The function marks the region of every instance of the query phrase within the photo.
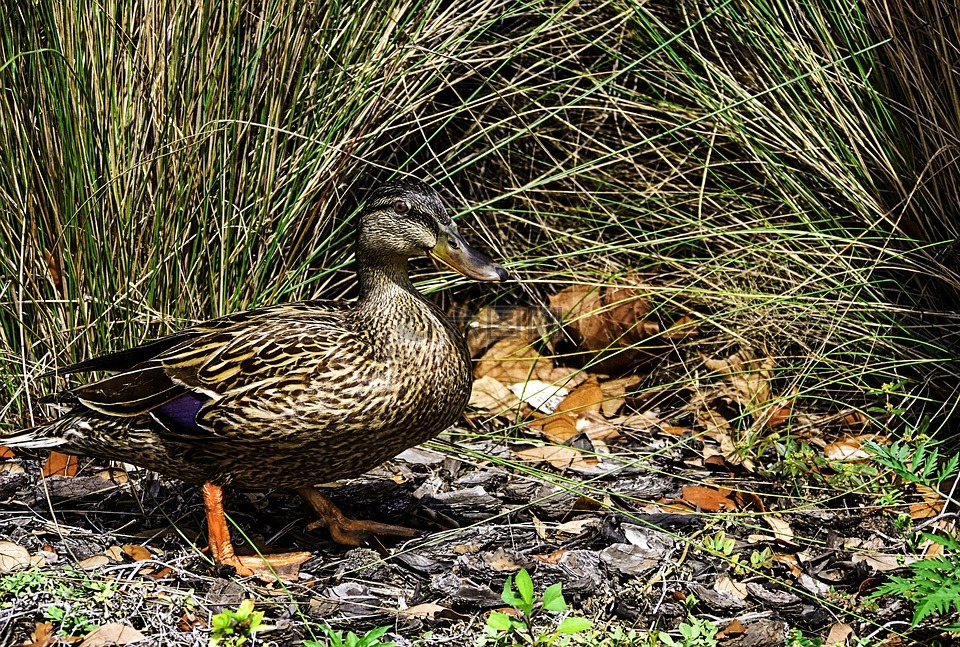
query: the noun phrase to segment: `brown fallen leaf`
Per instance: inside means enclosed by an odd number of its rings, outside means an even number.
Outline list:
[[[569,551],[564,549],[559,549],[548,554],[535,554],[531,556],[534,559],[541,562],[551,564],[559,564],[565,555],[569,553]]]
[[[600,386],[603,395],[603,399],[601,405],[601,411],[605,417],[610,418],[615,416],[626,401],[625,395],[634,387],[638,385],[642,380],[641,376],[636,375],[632,375],[623,378],[601,381]]]
[[[721,575],[714,584],[714,590],[732,595],[740,600],[745,600],[748,595],[748,590],[745,584],[741,582],[737,582],[733,580],[727,575]]]
[[[53,645],[57,642],[57,637],[54,635],[52,623],[36,623],[35,628],[30,637],[30,642],[22,643],[22,647],[46,647]]]
[[[870,458],[871,454],[862,447],[867,440],[876,440],[876,435],[872,434],[865,435],[851,436],[846,436],[836,441],[827,444],[823,449],[824,456],[829,460],[842,461],[847,461],[864,460]]]
[[[468,406],[493,414],[498,414],[513,411],[521,404],[521,400],[502,383],[489,375],[485,375],[474,381]]]
[[[724,628],[717,632],[716,637],[718,639],[722,639],[741,635],[745,633],[746,629],[739,620],[734,619]]]
[[[139,545],[128,544],[122,547],[123,552],[135,562],[149,560],[153,558],[153,556],[148,549]]]
[[[57,475],[72,477],[76,475],[79,465],[77,457],[57,452],[51,452],[47,458],[41,470],[41,477],[47,477]]]
[[[156,571],[146,573],[144,574],[154,580],[158,581],[165,578],[170,576],[173,572],[173,569],[170,567],[163,567]]]
[[[123,549],[119,546],[113,545],[104,550],[104,554],[114,562],[125,562]]]
[[[146,636],[131,626],[121,623],[109,623],[99,627],[88,633],[84,639],[80,644],[80,647],[100,647],[106,645],[124,645],[135,642],[146,640]]]
[[[668,352],[670,347],[661,340],[653,341],[649,339],[661,331],[659,323],[649,317],[652,310],[651,304],[635,287],[595,287],[579,284],[566,288],[549,298],[551,309],[563,321],[565,328],[578,346],[597,355],[600,359],[597,363],[591,362],[596,370],[612,373],[635,369],[639,365],[658,359]],[[635,278],[627,282],[640,283]]]
[[[178,629],[184,632],[188,632],[197,627],[202,628],[206,627],[206,622],[204,618],[189,611],[187,611],[181,617],[177,624]]]
[[[601,404],[604,397],[596,376],[591,375],[586,381],[575,389],[562,400],[553,414],[541,417],[528,423],[530,427],[540,429],[546,439],[557,444],[563,444],[578,434],[577,421],[582,414],[590,412],[599,413]]]
[[[921,502],[915,502],[910,505],[910,513],[911,519],[916,520],[926,519],[934,517],[940,514],[943,510],[945,502],[940,492],[934,489],[925,486],[921,484],[916,484],[916,489],[921,498]]]
[[[755,419],[759,419],[765,412],[764,405],[768,404],[773,396],[770,382],[773,377],[774,360],[770,357],[757,357],[753,349],[745,348],[724,359],[703,358],[705,366],[722,377],[725,385],[725,394],[732,398],[734,402],[752,411]]]
[[[736,504],[733,500],[729,498],[730,491],[725,489],[721,490],[702,486],[693,485],[682,487],[682,499],[697,508],[707,512],[718,512],[724,510],[736,510]]]
[[[31,561],[29,551],[19,544],[4,540],[0,542],[0,574],[6,574],[27,568],[31,565]]]
[[[538,380],[562,387],[572,380],[579,382],[575,377],[576,371],[572,369],[555,367],[552,359],[543,355],[532,346],[530,342],[523,339],[511,337],[498,341],[487,350],[476,363],[474,372],[477,379],[488,376],[507,386],[524,383],[531,380]]]
[[[577,469],[587,469],[598,464],[598,459],[592,456],[586,455],[574,448],[565,446],[538,446],[525,449],[513,450],[515,455],[523,461],[534,462],[547,462],[556,469],[563,470],[568,468]]]
[[[739,490],[735,490],[733,493],[733,497],[740,510],[753,510],[759,512],[765,512],[765,510],[762,499],[756,493]]]
[[[774,535],[779,542],[789,545],[794,545],[794,534],[791,527],[787,521],[776,515],[768,515],[763,516],[764,521],[770,526],[773,531]]]
[[[0,445],[0,459],[8,459],[15,458],[15,453],[8,447]]]
[[[836,647],[845,645],[847,637],[853,633],[853,629],[849,624],[843,623],[835,623],[831,628],[827,638],[824,644],[825,647]]]
[[[548,314],[543,308],[523,307],[506,308],[486,306],[473,316],[466,330],[467,345],[472,357],[477,357],[494,343],[507,338],[522,339],[525,343],[549,338]]]
[[[443,619],[455,619],[465,617],[447,607],[432,603],[423,603],[401,610],[402,614],[410,617],[430,620]]]

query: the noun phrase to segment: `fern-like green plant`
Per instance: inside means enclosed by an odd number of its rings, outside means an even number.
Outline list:
[[[934,542],[944,547],[944,553],[937,557],[918,561],[910,565],[912,572],[908,577],[891,576],[889,580],[873,593],[871,597],[893,594],[904,598],[914,605],[913,627],[926,618],[934,614],[947,615],[952,607],[955,612],[960,612],[960,543],[954,538],[922,532],[923,538]],[[951,631],[960,630],[960,622],[944,629]]]
[[[865,442],[865,448],[874,454],[874,461],[890,469],[903,479],[909,482],[935,487],[957,473],[960,456],[955,454],[944,460],[937,448],[929,446],[925,441],[919,439],[912,447],[909,443],[897,441],[886,447],[872,441]]]

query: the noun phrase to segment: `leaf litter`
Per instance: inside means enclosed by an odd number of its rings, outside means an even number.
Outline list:
[[[209,615],[253,597],[275,629],[270,638],[295,644],[322,622],[353,629],[389,625],[397,641],[427,632],[446,640],[469,629],[472,616],[503,607],[498,593],[507,575],[527,568],[539,588],[559,581],[571,606],[601,627],[611,623],[638,629],[673,627],[687,618],[686,596],[697,598],[696,612],[718,619],[720,645],[781,645],[787,624],[840,641],[849,624],[858,636],[877,628],[862,614],[835,620],[836,609],[823,599],[831,590],[855,597],[877,577],[910,561],[895,538],[894,515],[851,490],[840,506],[829,488],[813,499],[770,471],[780,456],[751,449],[781,443],[784,430],[797,428],[813,454],[800,477],[825,487],[830,479],[870,462],[865,441],[883,442],[858,412],[822,414],[805,406],[793,387],[777,393],[777,364],[758,347],[743,347],[721,355],[701,354],[688,382],[659,387],[650,377],[653,365],[673,357],[672,338],[697,336],[702,326],[689,313],[667,318],[643,293],[642,281],[629,286],[569,287],[550,298],[550,315],[525,309],[485,309],[467,336],[477,364],[466,429],[455,429],[428,447],[412,449],[354,482],[327,490],[347,515],[417,526],[423,536],[400,544],[375,539],[368,548],[349,549],[332,544],[324,533],[305,533],[306,513],[289,493],[229,494],[228,510],[250,540],[238,540],[238,551],[316,550],[296,581],[279,584],[217,578],[196,546],[204,546],[203,513],[196,489],[140,471],[104,470],[105,465],[47,459],[43,486],[36,482],[42,467],[35,457],[6,454],[8,464],[27,468],[0,470],[0,486],[10,510],[0,517],[0,576],[31,572],[45,555],[52,560],[42,572],[65,573],[76,563],[89,581],[122,592],[70,640],[91,646],[141,637],[171,645],[201,644],[209,631]],[[38,611],[54,601],[42,588],[18,595],[3,608],[20,644],[51,644],[61,638]],[[938,492],[915,487],[898,510],[918,521],[940,514],[944,501]],[[54,519],[44,501],[44,490],[52,498]]]

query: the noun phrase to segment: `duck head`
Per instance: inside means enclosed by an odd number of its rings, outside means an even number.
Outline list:
[[[401,179],[383,184],[371,193],[362,209],[358,230],[358,257],[372,261],[388,262],[388,258],[405,260],[423,254],[430,256],[462,275],[480,281],[504,281],[507,277],[506,270],[468,245],[449,216],[437,191],[419,180]]]

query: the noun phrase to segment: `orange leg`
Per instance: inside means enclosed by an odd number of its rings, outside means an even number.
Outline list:
[[[313,487],[299,487],[296,491],[312,508],[319,519],[307,525],[306,530],[310,531],[320,527],[327,527],[333,540],[341,545],[358,546],[371,534],[382,534],[406,537],[414,537],[418,531],[409,528],[365,520],[356,520],[345,517],[341,511],[325,496]]]
[[[299,572],[299,566],[312,557],[311,553],[303,552],[269,555],[262,558],[258,555],[244,556],[236,556],[232,545],[224,512],[222,488],[208,481],[202,487],[208,527],[208,538],[211,555],[218,566],[233,566],[239,576],[257,575],[267,579],[272,579],[278,576],[282,578],[296,578]]]

